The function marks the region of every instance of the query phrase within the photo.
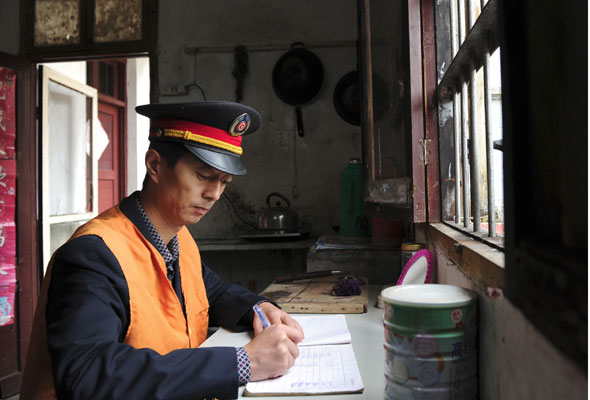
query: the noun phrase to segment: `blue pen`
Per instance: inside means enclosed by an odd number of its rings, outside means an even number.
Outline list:
[[[253,307],[253,309],[255,312],[259,317],[262,323],[264,329],[270,326],[270,322],[269,322],[268,318],[265,313],[258,305],[259,304],[255,304]]]

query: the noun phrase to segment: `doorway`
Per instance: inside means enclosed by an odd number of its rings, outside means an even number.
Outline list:
[[[140,188],[145,169],[142,160],[149,143],[147,137],[150,122],[144,117],[138,117],[135,112],[135,105],[149,103],[149,67],[148,58],[130,58],[51,63],[44,63],[43,68],[53,70],[82,87],[92,88],[97,94],[97,112],[89,118],[93,127],[90,131],[91,139],[87,140],[88,146],[86,152],[89,157],[88,164],[94,166],[85,173],[83,181],[74,187],[68,186],[69,192],[87,194],[88,206],[83,214],[71,216],[65,224],[60,218],[56,225],[49,219],[43,221],[43,264],[46,269],[50,255],[70,237],[77,227],[92,217],[116,204],[125,196]],[[41,167],[41,179],[46,188],[55,175],[50,168],[42,166],[53,165],[51,159],[80,157],[84,155],[79,154],[50,151],[40,157],[48,159]],[[51,210],[55,208],[54,202],[62,202],[66,193],[61,193],[57,196],[46,196],[42,190],[40,203],[44,209]],[[70,147],[67,138],[75,139],[80,133],[62,133],[60,139],[64,149]],[[81,175],[78,168],[63,168],[60,173]],[[52,133],[44,133],[48,141],[57,140],[55,127]],[[52,114],[50,110],[41,110],[41,114]],[[39,93],[41,98],[50,94]],[[62,124],[57,123],[59,129],[63,130]],[[77,152],[85,152],[82,147]]]
[[[87,83],[98,90],[98,112],[100,136],[106,140],[106,145],[98,161],[98,209],[99,213],[118,203],[124,195],[126,179],[126,140],[125,114],[127,106],[126,99],[126,60],[101,60],[87,62]]]

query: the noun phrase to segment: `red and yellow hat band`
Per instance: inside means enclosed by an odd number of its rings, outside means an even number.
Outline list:
[[[193,142],[208,145],[232,152],[236,154],[241,155],[243,151],[241,147],[242,136],[231,136],[227,131],[213,127],[189,121],[170,118],[156,118],[151,120],[150,138],[158,138],[162,137],[182,139],[189,142]]]

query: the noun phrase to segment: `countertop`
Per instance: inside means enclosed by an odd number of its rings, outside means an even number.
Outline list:
[[[359,314],[345,314],[347,324],[352,337],[352,343],[355,355],[364,386],[363,393],[355,394],[319,395],[318,400],[358,399],[382,399],[384,395],[384,370],[385,354],[383,346],[384,339],[383,332],[383,310],[375,307],[376,298],[382,289],[382,285],[369,285],[369,307],[367,313]],[[243,346],[251,339],[251,333],[244,332],[237,333],[221,328],[201,345],[205,347],[222,346]],[[310,396],[282,396],[278,397],[265,397],[265,399],[278,399],[309,400]],[[245,387],[240,387],[239,396],[241,398]]]

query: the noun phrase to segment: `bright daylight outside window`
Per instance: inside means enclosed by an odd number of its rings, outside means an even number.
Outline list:
[[[504,220],[501,83],[500,68],[500,49],[497,44],[496,25],[496,0],[443,0],[436,2],[436,28],[439,107],[439,151],[441,178],[442,218],[446,223],[480,237],[493,246],[503,247]]]

